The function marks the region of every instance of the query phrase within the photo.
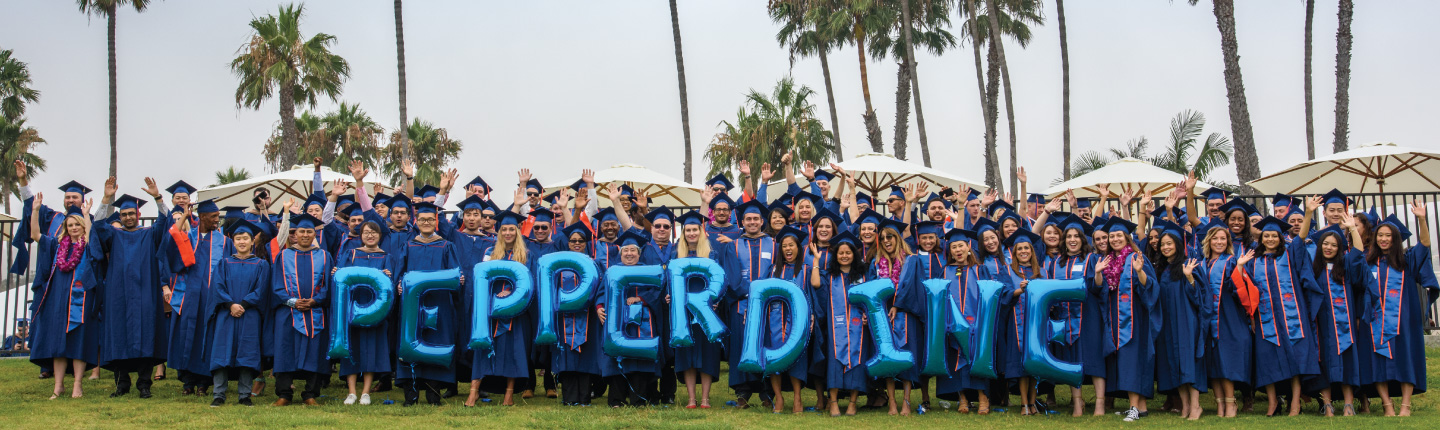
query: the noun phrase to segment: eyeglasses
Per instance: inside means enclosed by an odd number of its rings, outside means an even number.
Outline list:
[[[545,224],[537,224],[532,227],[532,229],[537,230],[548,230],[549,226]]]
[[[901,200],[897,198],[889,198],[885,201],[888,203],[893,203],[898,202]]]
[[[668,224],[653,224],[653,227],[657,229],[667,229],[667,230],[672,228],[672,226]]]
[[[570,238],[569,243],[574,244],[584,244],[588,242],[587,240],[581,239],[571,239]]]

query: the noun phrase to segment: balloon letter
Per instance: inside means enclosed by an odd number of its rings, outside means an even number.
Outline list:
[[[555,328],[555,312],[581,312],[592,296],[599,272],[593,259],[582,253],[570,251],[548,253],[538,260],[538,285],[537,296],[539,313],[537,317],[538,325],[534,344],[540,345],[552,345],[559,341]],[[570,272],[578,282],[572,290],[561,290],[556,283],[556,278],[563,272]]]
[[[419,333],[421,329],[437,329],[439,310],[435,307],[425,307],[420,300],[426,293],[432,291],[444,293],[458,292],[460,288],[459,279],[461,271],[457,268],[437,271],[413,271],[406,273],[402,279],[403,289],[400,336],[397,354],[402,361],[443,366],[450,366],[455,347],[454,343],[434,344],[426,342],[420,338]]]
[[[727,330],[712,306],[718,298],[724,286],[725,272],[715,261],[707,258],[679,258],[668,262],[669,293],[671,297],[670,310],[670,323],[672,328],[669,342],[671,347],[688,347],[694,344],[689,328],[691,322],[699,324],[709,342],[720,343]],[[690,292],[687,288],[691,281],[705,283],[704,291]]]
[[[784,343],[772,349],[763,349],[763,361],[761,360],[763,339],[762,328],[768,320],[767,312],[752,312],[745,326],[744,341],[739,369],[746,372],[772,374],[788,370],[794,363],[806,346],[809,337],[810,315],[809,303],[800,287],[789,281],[781,279],[770,278],[755,281],[750,284],[748,310],[768,310],[767,303],[772,300],[779,300],[789,318],[781,324],[786,327]]]
[[[529,304],[533,290],[533,281],[528,269],[523,263],[506,260],[494,260],[476,264],[473,268],[474,282],[473,306],[474,314],[471,322],[471,336],[468,346],[473,350],[493,353],[493,339],[491,335],[491,318],[505,319],[512,318],[523,312]],[[502,298],[492,296],[492,287],[502,283],[509,283],[512,287],[512,293]]]
[[[871,378],[885,378],[892,377],[915,365],[913,353],[896,348],[887,309],[883,302],[895,294],[894,282],[887,278],[867,282],[852,287],[847,295],[848,302],[861,307],[868,316],[870,330],[874,340],[874,356],[865,363]]]
[[[335,305],[331,324],[332,332],[331,343],[328,357],[334,359],[343,359],[351,356],[349,326],[372,327],[383,322],[389,314],[393,303],[394,289],[391,279],[378,269],[362,267],[345,267],[334,273],[334,294],[333,301]],[[372,292],[375,299],[364,305],[352,302],[352,291],[357,288],[369,288]]]
[[[964,328],[978,333],[978,338],[974,345],[975,351],[965,351],[970,355],[972,362],[971,375],[994,380],[998,378],[994,365],[995,335],[996,318],[999,305],[999,293],[1003,286],[1000,282],[991,280],[976,281],[980,294],[980,309],[976,324]],[[971,332],[967,331],[962,335],[968,338]]]
[[[638,312],[634,307],[626,305],[624,290],[628,287],[647,288],[658,288],[662,285],[663,268],[657,264],[645,266],[614,266],[607,270],[606,275],[607,292],[605,330],[603,349],[606,354],[614,358],[630,358],[652,360],[657,360],[659,351],[659,338],[653,335],[645,338],[631,338],[626,336],[623,330],[626,319],[639,317]],[[632,309],[629,316],[625,315],[627,309]]]
[[[1079,387],[1083,381],[1080,364],[1060,361],[1052,354],[1048,346],[1051,341],[1058,341],[1063,334],[1064,321],[1050,320],[1049,310],[1055,303],[1064,301],[1073,302],[1083,302],[1085,292],[1084,281],[1080,279],[1068,280],[1037,280],[1028,283],[1029,307],[1026,311],[1027,325],[1025,358],[1023,364],[1026,372],[1038,378],[1059,384],[1064,384]]]
[[[926,353],[921,373],[928,375],[949,375],[946,360],[946,334],[956,338],[963,351],[969,351],[968,336],[962,336],[967,330],[968,324],[959,305],[949,292],[950,281],[942,278],[923,281],[927,296],[925,322],[926,328],[924,341]],[[951,325],[946,321],[957,321]]]

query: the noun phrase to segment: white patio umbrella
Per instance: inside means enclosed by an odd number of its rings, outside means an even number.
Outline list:
[[[297,166],[290,170],[209,188],[198,190],[198,201],[214,198],[219,207],[232,206],[252,207],[253,190],[259,187],[269,188],[272,201],[270,209],[272,213],[280,210],[287,198],[295,198],[298,204],[303,201],[314,191],[312,183],[314,171],[312,166]],[[320,174],[326,191],[330,190],[331,183],[338,178],[353,182],[353,177],[347,174],[342,174],[322,166]],[[370,179],[378,181],[379,175],[372,171]],[[366,182],[367,193],[372,192],[373,184]],[[384,189],[387,194],[393,193],[393,188],[384,185]]]
[[[1126,191],[1131,192],[1137,196],[1148,190],[1156,197],[1173,190],[1175,184],[1186,178],[1184,175],[1158,167],[1138,159],[1127,157],[1108,164],[1101,168],[1063,182],[1041,192],[1050,198],[1060,197],[1068,190],[1073,190],[1076,197],[1099,197],[1099,184],[1109,184],[1110,198],[1117,198]],[[1198,181],[1195,188],[1202,191],[1212,186]]]
[[[1322,194],[1336,188],[1347,194],[1368,193],[1384,193],[1431,192],[1440,191],[1440,152],[1429,150],[1399,146],[1392,143],[1369,143],[1354,149],[1300,163],[1276,173],[1252,181],[1248,184],[1264,193],[1305,194]]]
[[[981,192],[989,190],[983,183],[922,165],[898,159],[891,155],[880,153],[862,153],[846,161],[835,163],[856,178],[856,187],[874,197],[888,192],[889,186],[922,182],[930,184],[933,191],[938,191],[941,187],[957,188],[963,184]],[[787,185],[784,179],[771,181],[767,186],[767,197],[773,198],[786,192]],[[803,176],[797,175],[797,184],[803,187],[808,187],[809,183]]]
[[[650,200],[649,207],[667,206],[672,208],[683,207],[696,207],[700,205],[700,188],[682,180],[636,164],[616,164],[607,169],[595,171],[595,180],[600,207],[609,207],[610,203],[604,184],[618,182],[630,185],[638,193],[647,195]],[[579,175],[546,185],[546,193],[567,187],[579,180]]]

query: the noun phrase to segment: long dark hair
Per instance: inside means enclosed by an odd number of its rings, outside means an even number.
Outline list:
[[[1147,255],[1147,257],[1156,267],[1157,272],[1168,272],[1171,280],[1184,278],[1183,268],[1188,257],[1188,252],[1182,240],[1176,239],[1173,236],[1162,234],[1156,239],[1154,257]],[[1176,254],[1172,257],[1165,257],[1162,250],[1163,242],[1168,236],[1175,244],[1175,248]]]
[[[1285,242],[1285,232],[1276,232],[1278,236],[1278,245],[1274,253],[1273,258],[1280,258],[1284,256],[1287,250],[1287,245]],[[1264,243],[1264,231],[1262,231],[1255,241],[1256,247],[1263,254],[1269,253]]]
[[[1083,229],[1079,228],[1062,229],[1060,246],[1061,250],[1061,255],[1070,256],[1083,256],[1091,253],[1095,250],[1090,243],[1093,239],[1091,235],[1087,235]],[[1077,253],[1071,255],[1067,242],[1066,235],[1072,230],[1078,233],[1081,240],[1080,248]]]
[[[828,271],[829,274],[842,274],[841,265],[839,262],[839,251],[842,246],[851,248],[853,257],[850,266],[850,272],[844,276],[847,284],[852,284],[856,281],[863,278],[868,270],[868,266],[859,249],[847,242],[831,244],[831,256]]]
[[[1346,248],[1343,240],[1335,235],[1335,234],[1322,234],[1316,244],[1316,250],[1313,268],[1317,280],[1324,278],[1327,267],[1329,267],[1332,281],[1336,283],[1343,283],[1345,278],[1345,256],[1348,252],[1350,248]],[[1324,255],[1323,246],[1325,238],[1331,238],[1332,236],[1336,242],[1337,250],[1336,257],[1327,259]]]
[[[1387,259],[1389,265],[1393,267],[1397,265],[1404,264],[1403,253],[1403,244],[1401,240],[1399,231],[1393,226],[1382,223],[1372,229],[1372,239],[1368,245],[1366,255],[1366,259],[1369,264],[1373,265],[1377,264],[1378,259],[1383,256]],[[1391,245],[1389,250],[1380,250],[1378,243],[1378,237],[1381,229],[1389,229],[1391,236]]]
[[[972,250],[976,255],[978,261],[982,262],[992,256],[996,256],[1003,261],[1004,255],[1004,251],[1003,238],[1001,238],[1002,231],[996,229],[988,230],[977,235],[977,239],[975,242],[975,246]],[[985,245],[985,240],[984,235],[992,232],[1000,243],[995,254],[991,254]]]
[[[775,251],[780,258],[772,266],[772,270],[771,277],[779,278],[781,275],[785,266],[792,264],[790,261],[784,260],[783,245],[785,241],[789,241],[796,242],[797,249],[796,258],[798,261],[794,263],[797,267],[797,273],[803,271],[804,267],[804,261],[806,249],[794,236],[786,236],[778,242]]]

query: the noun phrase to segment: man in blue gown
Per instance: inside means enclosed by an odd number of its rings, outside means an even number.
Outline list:
[[[139,227],[139,210],[146,202],[130,195],[123,195],[114,201],[121,227],[116,229],[108,221],[94,224],[90,245],[96,262],[103,267],[106,282],[102,292],[102,313],[100,365],[114,372],[116,388],[111,397],[123,396],[129,392],[131,385],[130,373],[138,373],[137,386],[140,398],[149,398],[154,366],[165,361],[167,338],[157,257],[160,244],[167,235],[172,220],[159,193],[150,195],[157,204],[158,216],[152,226]]]
[[[229,241],[220,231],[220,210],[213,200],[206,200],[184,211],[178,224],[169,229],[162,239],[161,249],[164,253],[165,264],[175,278],[174,284],[162,290],[175,313],[170,319],[170,341],[167,356],[168,366],[180,371],[184,394],[205,393],[210,385],[208,352],[207,323],[201,316],[206,306],[204,302],[212,281],[214,269],[219,261],[231,252]],[[190,225],[191,212],[198,212],[198,225]]]

